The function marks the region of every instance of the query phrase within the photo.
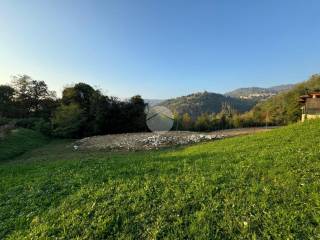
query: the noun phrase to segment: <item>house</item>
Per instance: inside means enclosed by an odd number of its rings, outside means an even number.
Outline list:
[[[311,119],[320,118],[320,92],[314,92],[312,93],[308,93],[310,94],[300,96],[300,100],[299,101],[303,106],[301,107],[302,113],[302,119],[301,117],[302,122],[306,120],[307,119]]]

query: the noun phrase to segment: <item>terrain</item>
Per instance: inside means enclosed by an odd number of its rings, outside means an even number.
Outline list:
[[[299,102],[299,97],[313,91],[320,91],[320,75],[316,74],[311,77],[308,80],[296,85],[288,91],[283,92],[276,95],[270,98],[265,101],[259,103],[252,109],[252,113],[258,120],[263,121],[267,116],[270,124],[277,125],[284,125],[295,122],[299,120],[301,116],[301,105]]]
[[[224,138],[261,132],[272,130],[274,128],[267,128],[263,127],[261,128],[253,128],[233,129],[202,133],[198,132],[182,131],[158,132],[138,133],[116,134],[88,137],[77,141],[72,145],[76,149],[91,149],[98,150],[121,151],[127,151],[148,150],[169,147],[185,145],[207,141],[219,140]]]
[[[162,102],[166,100],[158,99],[144,99],[144,102],[148,104],[150,105],[148,106],[154,106],[158,105]]]
[[[180,114],[188,113],[193,119],[204,113],[220,113],[222,104],[227,103],[231,105],[233,109],[240,113],[242,113],[251,110],[256,104],[260,102],[268,99],[280,93],[289,91],[295,87],[295,84],[287,84],[266,88],[256,87],[244,88],[240,88],[224,94],[213,93],[209,92],[203,92],[195,93],[185,96],[164,100],[146,100],[151,106],[158,105],[167,107],[171,110]]]
[[[281,92],[287,91],[291,89],[296,85],[293,84],[288,84],[284,85],[275,86],[267,88],[256,87],[242,88],[236,89],[230,92],[225,93],[226,96],[235,97],[235,98],[250,99],[263,100],[275,95]]]
[[[239,112],[245,112],[250,110],[256,103],[256,101],[243,99],[234,98],[225,96],[221,94],[206,92],[202,92],[200,93],[196,93],[172,99],[167,100],[160,103],[159,105],[167,107],[171,110],[180,114],[189,113],[192,118],[195,118],[204,113],[217,113],[221,111],[222,104],[226,103],[230,104],[233,108]]]
[[[320,235],[320,178],[319,121],[310,121],[292,125],[267,132],[181,147],[167,149],[135,152],[113,152],[98,150],[75,150],[69,146],[75,142],[71,140],[52,140],[48,143],[42,142],[38,147],[34,145],[22,155],[16,155],[0,162],[0,239],[163,239],[318,239]],[[21,141],[19,130],[16,135],[8,135],[12,143],[0,149],[1,156],[14,148],[14,140],[22,147],[28,142]],[[39,138],[29,132],[29,142]],[[0,143],[4,144],[7,139],[2,139]]]

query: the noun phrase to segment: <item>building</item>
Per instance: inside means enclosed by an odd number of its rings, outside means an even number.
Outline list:
[[[314,92],[312,93],[308,93],[310,94],[300,96],[300,100],[299,101],[303,106],[301,107],[302,113],[302,119],[301,117],[302,122],[306,120],[307,119],[311,119],[320,118],[320,92]]]

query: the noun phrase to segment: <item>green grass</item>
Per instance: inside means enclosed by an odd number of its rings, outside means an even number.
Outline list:
[[[75,152],[68,146],[69,142],[55,142],[27,153],[11,161],[0,164],[0,238],[19,239],[163,239],[320,239],[320,121],[313,121],[250,136],[245,136],[170,150],[131,153]]]
[[[41,146],[47,143],[48,143],[48,139],[47,139],[41,134],[35,131],[27,129],[24,129],[20,128],[22,129],[17,129],[13,130],[6,136],[2,139],[0,137],[0,161],[6,160],[15,157],[33,149]]]

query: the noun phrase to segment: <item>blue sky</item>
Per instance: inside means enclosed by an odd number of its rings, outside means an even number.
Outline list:
[[[0,0],[0,83],[9,82],[10,76],[25,73],[38,80],[45,80],[50,88],[60,92],[64,86],[81,81],[103,89],[106,94],[124,97],[140,94],[145,98],[168,98],[205,90],[222,93],[239,87],[260,86],[265,87],[280,84],[293,83],[305,80],[312,74],[320,72],[320,0],[198,0],[106,0],[102,1],[40,0],[17,1],[13,0]]]

